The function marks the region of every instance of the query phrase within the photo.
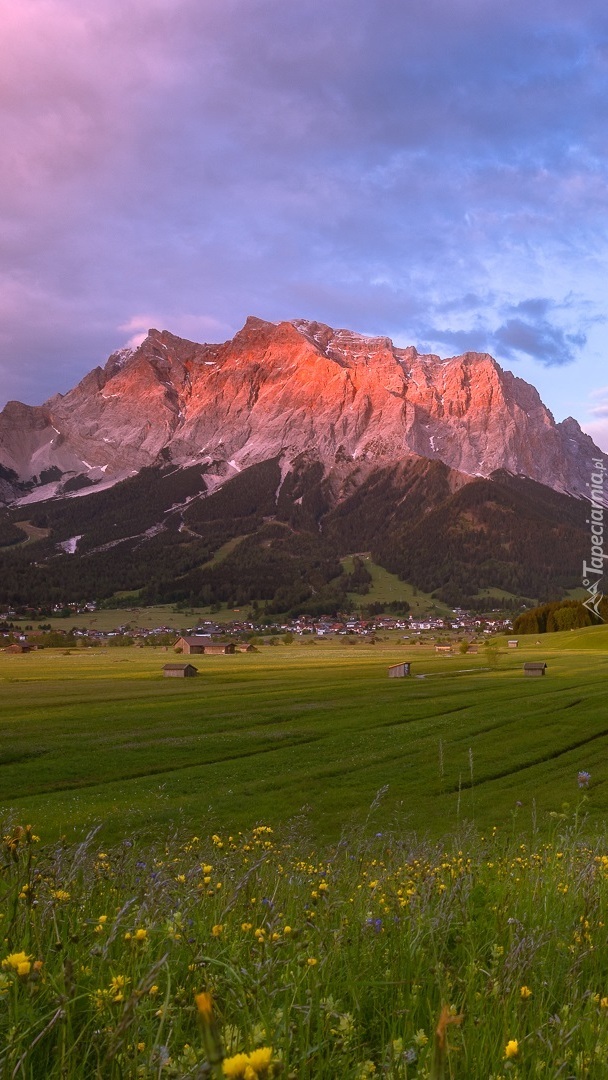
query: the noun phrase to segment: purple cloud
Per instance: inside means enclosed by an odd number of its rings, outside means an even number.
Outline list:
[[[605,242],[599,223],[606,215],[606,153],[604,143],[608,10],[596,0],[577,12],[564,0],[516,1],[500,8],[486,0],[435,0],[415,9],[399,0],[336,0],[322,10],[311,0],[107,0],[95,7],[86,0],[7,0],[3,11],[0,186],[0,403],[11,395],[36,402],[67,386],[138,331],[146,314],[184,336],[222,339],[235,331],[249,312],[273,319],[305,316],[413,342],[492,351],[506,359],[529,357],[548,365],[570,363],[585,353],[588,324],[600,308]]]

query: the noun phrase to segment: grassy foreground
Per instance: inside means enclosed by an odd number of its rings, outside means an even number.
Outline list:
[[[362,822],[378,789],[388,788],[374,818],[379,828],[412,829],[437,837],[471,819],[483,830],[514,815],[535,811],[540,824],[578,796],[577,772],[591,772],[589,814],[598,825],[608,812],[608,725],[606,721],[607,626],[522,641],[519,650],[502,649],[492,670],[485,655],[436,656],[433,648],[387,641],[349,645],[343,641],[264,647],[258,654],[194,658],[201,674],[193,680],[163,679],[162,666],[174,655],[154,649],[47,650],[23,656],[0,655],[0,812],[44,824],[45,839],[62,835],[78,840],[96,823],[103,823],[103,841],[172,824],[205,833],[244,829],[259,820],[275,826],[305,814],[317,839],[336,839],[346,821]],[[525,659],[545,659],[549,665],[546,678],[524,679],[521,666]],[[388,664],[411,659],[413,678],[388,679]]]
[[[321,851],[294,833],[278,839],[269,827],[206,839],[173,836],[145,845],[132,838],[113,848],[101,848],[96,836],[79,846],[40,846],[29,828],[7,828],[2,855],[3,941],[0,951],[0,1077],[30,1080],[229,1077],[304,1080],[363,1080],[368,1077],[480,1080],[571,1077],[603,1080],[608,1074],[608,847],[605,836],[583,837],[573,816],[554,837],[542,841],[532,829],[525,839],[495,829],[487,838],[463,834],[446,847],[384,834],[367,838],[360,831]]]

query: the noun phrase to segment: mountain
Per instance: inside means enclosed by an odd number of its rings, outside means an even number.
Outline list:
[[[199,345],[153,329],[137,351],[123,350],[87,375],[73,390],[34,408],[10,401],[0,415],[0,476],[6,501],[19,492],[19,484],[47,487],[42,496],[57,492],[77,477],[99,483],[123,478],[162,458],[180,465],[201,464],[217,484],[237,471],[280,454],[285,468],[301,453],[312,453],[326,467],[398,462],[410,454],[441,462],[466,475],[487,477],[499,469],[534,479],[559,491],[584,495],[589,477],[589,460],[601,453],[572,417],[557,425],[532,386],[502,369],[490,355],[473,353],[447,359],[395,347],[388,338],[370,338],[304,320],[274,324],[250,317],[235,338],[221,345]]]
[[[448,359],[395,347],[388,338],[370,338],[304,320],[274,324],[251,317],[231,342],[201,345],[152,329],[139,349],[118,351],[71,390],[35,408],[11,401],[0,414],[0,497],[7,504],[0,514],[0,602],[35,603],[112,596],[116,591],[137,590],[138,599],[243,603],[264,600],[269,610],[330,609],[344,602],[346,592],[367,587],[362,562],[349,580],[339,560],[352,552],[371,551],[375,560],[414,584],[453,603],[469,601],[490,588],[543,600],[577,584],[586,544],[584,497],[592,459],[602,454],[572,418],[557,425],[533,387],[504,370],[489,355],[472,353]]]

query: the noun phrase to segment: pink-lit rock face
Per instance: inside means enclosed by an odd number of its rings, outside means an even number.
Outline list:
[[[461,473],[486,476],[499,468],[528,476],[558,490],[584,494],[592,460],[600,451],[572,418],[557,425],[532,386],[505,371],[488,355],[471,353],[448,359],[419,355],[413,347],[398,350],[388,338],[370,338],[303,320],[273,324],[251,317],[234,339],[220,345],[201,345],[153,329],[138,350],[117,352],[66,395],[57,395],[39,408],[10,402],[0,415],[0,464],[26,480],[55,466],[65,474],[85,473],[94,479],[115,480],[156,461],[159,455],[178,464],[202,463],[220,480],[242,468],[280,454],[286,462],[305,452],[321,460],[329,471],[337,462],[365,468],[373,463],[396,463],[412,455],[440,460]]]

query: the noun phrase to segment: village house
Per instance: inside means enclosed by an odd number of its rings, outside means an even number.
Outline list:
[[[204,654],[206,647],[211,646],[212,640],[211,635],[187,635],[179,638],[175,643],[174,648],[176,652],[181,652],[186,655],[195,654]]]

